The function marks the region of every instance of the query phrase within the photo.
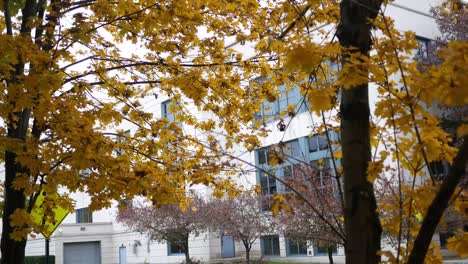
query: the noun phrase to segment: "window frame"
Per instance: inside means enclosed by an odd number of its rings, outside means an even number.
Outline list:
[[[184,245],[183,247],[184,242],[180,241],[170,240],[166,240],[167,244],[167,252],[168,256],[176,256],[185,255],[185,254]],[[177,252],[172,252],[173,248],[173,245],[178,245],[179,251]]]
[[[308,246],[308,245],[307,241],[296,241],[286,238],[286,250],[287,256],[307,256]],[[292,253],[291,250],[291,246],[295,246],[297,250],[297,253]],[[305,246],[306,247],[302,248],[306,250],[303,252],[299,251],[301,250],[301,245],[299,245],[303,243],[305,243]]]
[[[327,256],[328,254],[328,248],[326,247],[315,245],[313,246],[314,256]],[[334,248],[332,254],[333,256],[338,255],[338,249],[337,245],[334,245],[333,248]],[[325,251],[321,250],[324,249],[325,249]]]
[[[325,132],[321,134],[315,134],[311,136],[308,137],[307,141],[308,145],[308,149],[309,153],[314,153],[320,151],[328,150],[329,148],[328,140],[326,135],[324,134],[329,132]],[[320,139],[324,139],[325,141],[325,146],[323,147],[321,147]],[[315,149],[313,149],[312,150],[311,145],[314,144]]]
[[[298,86],[291,87],[287,92],[286,90],[286,86],[287,85],[283,84],[278,87],[278,91],[280,95],[272,102],[266,100],[261,103],[261,107],[260,111],[256,113],[257,119],[263,120],[266,123],[270,123],[280,118],[285,118],[289,115],[281,116],[281,112],[284,111],[288,112],[288,105],[295,105],[295,115],[305,112],[308,110],[307,102],[305,100],[303,103],[303,97],[300,91],[300,87]]]
[[[266,235],[260,237],[261,247],[261,255],[264,256],[280,256],[281,248],[280,246],[279,235]],[[265,248],[266,250],[266,240],[269,240],[270,242],[270,249],[273,254],[264,254],[266,253]],[[278,241],[277,242],[275,245],[274,240]],[[277,254],[276,254],[275,250],[277,249]],[[277,244],[277,248],[276,247]]]
[[[170,99],[161,102],[161,118],[166,118],[170,121],[168,122],[175,122],[175,114],[170,111],[170,107],[175,103]]]
[[[428,49],[429,45],[432,40],[428,38],[416,35],[416,40],[418,44],[418,47],[416,52],[416,56],[422,59],[427,59],[429,56]]]
[[[76,220],[76,224],[82,224],[89,223],[93,223],[93,212],[91,211],[89,211],[89,207],[85,207],[77,209],[76,208],[75,214]],[[82,215],[85,214],[87,215]]]

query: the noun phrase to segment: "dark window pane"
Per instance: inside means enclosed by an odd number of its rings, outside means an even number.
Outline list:
[[[295,141],[292,141],[285,143],[285,147],[284,151],[285,151],[286,158],[294,158],[299,159],[301,156],[301,151],[300,146],[298,140],[293,140]]]
[[[428,56],[428,47],[430,40],[425,38],[419,37],[417,36],[416,38],[418,42],[418,47],[417,56],[421,58],[427,58]]]
[[[298,254],[303,255],[307,255],[307,242],[298,242]]]
[[[267,173],[261,172],[260,173],[260,182],[262,193],[262,194],[267,195],[268,193],[268,178],[266,174]]]
[[[309,152],[314,152],[318,150],[317,140],[317,136],[312,136],[308,138]]]
[[[288,250],[290,255],[306,255],[307,253],[307,242],[303,241],[300,241],[288,240],[288,246],[289,246]]]
[[[273,254],[271,255],[280,255],[280,251],[279,240],[278,236],[274,236],[276,237],[272,238],[273,249],[272,250]]]
[[[328,255],[328,247],[326,246],[315,246],[314,249],[314,255]],[[337,248],[336,246],[332,246],[332,250],[331,248],[333,254],[337,254]]]
[[[265,164],[267,161],[267,150],[265,149],[260,149],[262,150],[257,150],[258,165],[259,164]]]
[[[170,254],[184,254],[185,252],[184,248],[184,243],[181,241],[168,241],[169,251]]]
[[[260,182],[262,193],[262,194],[267,195],[271,195],[276,193],[277,191],[277,187],[276,178],[269,175],[274,175],[274,171],[272,171],[270,170],[268,174],[263,172],[260,172]]]
[[[269,193],[267,194],[272,195],[277,193],[277,185],[276,178],[272,176],[268,176],[269,192]],[[273,173],[275,172],[271,171],[270,170],[270,174],[274,175]]]
[[[264,236],[261,238],[263,243],[263,246],[262,251],[263,249],[262,255],[268,256],[279,255],[280,255],[279,244],[279,238],[276,234],[276,236]]]
[[[318,146],[319,150],[323,150],[328,149],[328,143],[327,139],[325,135],[319,135],[321,136],[317,136],[318,144]]]
[[[82,208],[76,210],[76,223],[92,223],[92,212],[89,211],[88,208]]]
[[[447,240],[454,235],[452,234],[454,233],[448,232],[440,232],[439,235],[440,241],[440,245],[441,249],[446,249],[447,244]]]

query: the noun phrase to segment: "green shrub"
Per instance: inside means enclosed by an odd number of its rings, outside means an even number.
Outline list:
[[[24,264],[44,264],[46,263],[46,259],[45,256],[27,256],[26,255]],[[56,256],[53,255],[49,256],[49,264],[55,264],[55,257]]]

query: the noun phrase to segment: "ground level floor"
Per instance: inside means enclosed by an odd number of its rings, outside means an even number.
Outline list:
[[[55,232],[49,243],[50,255],[55,256],[55,264],[130,264],[143,263],[161,264],[182,263],[185,258],[182,248],[177,241],[170,241],[158,242],[150,241],[142,234],[127,231],[120,225],[110,223],[62,224]],[[252,259],[263,259],[273,263],[329,263],[327,249],[310,243],[301,243],[290,240],[280,234],[270,234],[259,237],[253,246],[250,254]],[[192,259],[199,260],[203,263],[240,263],[245,257],[246,253],[243,244],[235,241],[229,236],[222,235],[218,232],[208,232],[202,235],[189,238],[189,252]],[[39,236],[28,240],[26,250],[26,256],[45,256],[45,239]],[[343,248],[335,247],[332,255],[335,263],[344,263],[344,253]],[[468,264],[468,259],[463,260],[457,259],[454,254],[443,250],[442,252],[448,263],[463,263]],[[443,247],[443,236],[436,234],[433,239]]]
[[[185,258],[184,253],[175,240],[160,243],[149,241],[144,235],[117,228],[111,223],[93,223],[91,224],[62,224],[50,240],[50,254],[55,256],[55,264],[111,264],[162,263],[166,264],[175,263],[181,263]],[[271,234],[260,237],[253,246],[250,254],[253,259],[263,258],[278,261],[285,261],[309,263],[329,263],[326,248],[291,241],[279,234]],[[229,236],[225,236],[216,232],[210,232],[196,237],[192,237],[189,241],[189,253],[192,258],[207,263],[220,263],[237,262],[245,258],[245,249],[242,243],[236,242]],[[45,240],[41,237],[37,237],[28,241],[26,251],[26,256],[37,256],[45,254]],[[333,249],[334,259],[339,263],[343,261],[343,249],[338,247]]]

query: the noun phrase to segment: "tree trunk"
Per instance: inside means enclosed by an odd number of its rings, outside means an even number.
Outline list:
[[[246,247],[246,263],[249,264],[250,264],[250,249],[247,249]]]
[[[0,245],[1,255],[0,264],[24,264],[25,249],[27,240],[15,241],[10,236],[13,230],[10,219],[11,215],[18,209],[26,209],[26,197],[23,190],[16,190],[12,188],[12,184],[15,179],[17,173],[29,171],[16,162],[16,153],[5,151],[5,169],[4,200],[2,234]],[[23,109],[21,111],[10,113],[7,120],[4,120],[8,128],[8,138],[13,139],[19,139],[25,141],[28,130],[31,113],[31,109]],[[20,34],[25,37],[31,37],[31,17],[35,16],[37,1],[27,0],[21,10],[22,14],[21,23]],[[18,63],[14,65],[15,71],[14,75],[7,81],[7,87],[11,84],[18,84],[18,79],[24,75],[25,58],[18,54]],[[4,1],[4,7],[6,19],[11,21],[11,17],[8,1]],[[18,98],[12,97],[8,93],[7,102],[15,102]],[[6,29],[8,35],[13,36],[13,31],[11,27]],[[29,70],[35,67],[31,64]]]
[[[15,190],[12,185],[18,172],[27,173],[27,169],[26,169],[16,162],[16,154],[7,150],[5,153],[5,171],[4,194],[4,200],[2,234],[0,246],[1,254],[1,264],[9,264],[24,263],[25,250],[26,244],[26,238],[20,241],[13,240],[10,236],[13,231],[10,218],[17,209],[25,209],[26,203],[26,197],[23,189]],[[30,110],[25,110],[13,114],[19,121],[8,124],[8,137],[14,139],[25,140],[28,129],[30,114]]]
[[[429,207],[410,254],[408,261],[408,263],[417,264],[423,263],[436,228],[439,223],[442,216],[457,186],[465,174],[468,157],[468,136],[464,136],[463,142],[446,178],[444,180],[434,199]]]
[[[251,246],[252,246],[248,241],[244,240],[241,241],[243,242],[246,252],[246,263],[249,264],[250,264],[250,256]]]
[[[184,252],[185,256],[185,260],[186,264],[192,264],[192,262],[190,258],[189,251],[189,246],[188,239],[189,241],[188,235],[184,240],[184,245],[185,249]]]
[[[16,155],[11,152],[6,152],[5,157],[5,172],[4,195],[3,221],[1,243],[0,247],[1,249],[1,264],[9,264],[24,263],[26,240],[18,241],[13,240],[10,235],[13,231],[11,225],[10,216],[14,213],[16,209],[25,209],[25,196],[22,190],[14,190],[12,186],[16,173],[16,168],[15,161]]]
[[[333,257],[333,246],[329,246],[327,247],[329,262],[330,264],[334,264]]]
[[[376,208],[376,201],[373,186],[367,179],[367,170],[371,157],[369,115],[368,82],[342,90],[340,110],[341,114],[342,161],[343,167],[345,196],[345,224],[346,240],[345,245],[346,263],[355,263],[364,264],[377,263],[381,260],[379,255],[381,235],[382,230]],[[378,0],[342,0],[340,6],[341,20],[338,28],[337,35],[342,46],[349,48],[356,48],[353,52],[368,56],[372,44],[371,39],[371,26],[368,21],[376,17],[382,1]],[[346,64],[348,55],[344,55],[342,64]]]

